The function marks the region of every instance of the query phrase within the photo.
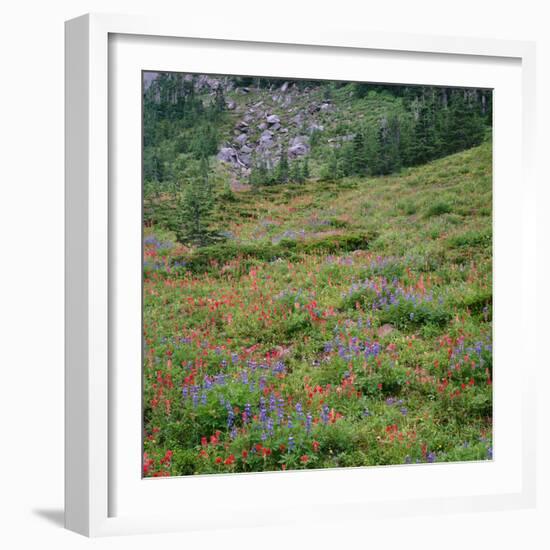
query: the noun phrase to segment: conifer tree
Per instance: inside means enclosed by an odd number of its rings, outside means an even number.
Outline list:
[[[354,136],[352,148],[352,173],[355,175],[365,175],[367,171],[367,162],[365,142],[364,136],[362,130]]]
[[[304,160],[302,167],[302,178],[304,181],[308,179],[309,179],[310,175],[309,168],[308,160],[307,156]]]
[[[301,164],[302,164],[300,160],[296,160],[294,161],[293,161],[290,167],[290,180],[295,183],[302,183],[303,181],[303,174]]]
[[[474,102],[465,97],[465,92],[458,90],[453,95],[451,105],[449,111],[449,117],[447,133],[445,143],[446,154],[457,152],[472,147],[481,143],[484,133],[484,128],[483,117],[481,113],[481,109],[478,110]]]
[[[214,205],[213,195],[209,180],[207,158],[203,157],[197,174],[193,174],[189,179],[178,205],[178,226],[176,230],[176,236],[178,241],[184,244],[195,246],[205,246],[215,240],[217,234],[211,228]]]
[[[289,166],[287,152],[284,147],[281,152],[280,158],[278,163],[275,176],[275,183],[284,183],[288,182],[289,176]]]

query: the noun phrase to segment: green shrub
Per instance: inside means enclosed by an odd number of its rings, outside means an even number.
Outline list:
[[[438,216],[452,212],[452,206],[448,202],[444,201],[437,201],[428,207],[426,214],[426,217]]]

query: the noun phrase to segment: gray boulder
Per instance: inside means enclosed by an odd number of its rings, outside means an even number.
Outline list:
[[[288,152],[290,158],[294,158],[305,155],[309,152],[309,140],[307,136],[296,136],[291,140]]]
[[[243,134],[238,135],[235,140],[238,144],[242,145],[246,142],[248,137],[246,133],[241,133]]]
[[[251,156],[248,154],[242,154],[238,155],[238,160],[241,165],[248,168],[251,164]]]
[[[217,156],[218,159],[224,162],[228,162],[231,163],[235,162],[235,161],[237,157],[237,153],[235,149],[231,147],[222,147]]]
[[[272,114],[273,115],[268,115],[266,118],[267,122],[271,125],[275,124],[280,123],[280,119],[278,115]]]
[[[270,141],[272,141],[273,135],[273,134],[270,130],[267,130],[263,131],[260,137],[260,143],[264,143]]]
[[[293,138],[291,142],[291,146],[297,145],[300,144],[308,144],[309,142],[309,137],[304,135],[298,135]]]
[[[246,121],[242,120],[243,121],[238,122],[235,127],[236,129],[237,130],[242,133],[247,132],[249,127],[248,123]]]
[[[307,146],[304,144],[297,144],[299,145],[291,146],[288,150],[288,154],[290,158],[295,158],[299,156],[302,156],[307,154],[308,150]]]

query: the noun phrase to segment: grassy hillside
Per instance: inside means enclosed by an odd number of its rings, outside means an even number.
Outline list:
[[[478,147],[385,177],[359,177],[252,188],[226,194],[223,179],[216,179],[218,190],[214,223],[224,231],[224,242],[194,249],[175,242],[175,234],[156,223],[145,229],[144,284],[145,476],[352,466],[486,459],[492,456],[491,246],[491,144],[487,142]]]

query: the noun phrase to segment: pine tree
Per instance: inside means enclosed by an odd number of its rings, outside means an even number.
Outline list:
[[[224,111],[226,107],[226,102],[222,86],[220,84],[216,90],[215,95],[214,108],[216,113],[220,113]]]
[[[457,152],[478,145],[482,142],[484,134],[484,125],[482,113],[477,108],[476,104],[469,98],[465,97],[466,91],[458,90],[453,93],[449,114],[448,126],[444,144],[446,154]]]
[[[367,171],[367,163],[365,143],[363,132],[359,131],[355,136],[353,140],[352,151],[352,168],[351,172],[355,175],[365,175]]]
[[[379,151],[378,172],[383,175],[389,174],[399,169],[401,165],[400,152],[400,126],[399,119],[393,114],[388,117],[384,117],[380,122],[378,133]]]
[[[307,156],[304,160],[302,167],[302,177],[303,181],[306,181],[310,176],[308,160]]]
[[[281,152],[280,158],[277,167],[275,175],[275,183],[284,183],[288,182],[289,178],[289,166],[287,152],[284,147]]]
[[[434,113],[434,105],[432,99],[425,99],[421,105],[418,114],[418,118],[415,124],[411,146],[411,164],[423,164],[435,158],[437,151],[437,142],[436,123]]]
[[[294,183],[303,183],[303,172],[301,164],[302,164],[300,160],[296,160],[291,163],[290,169],[290,180]]]
[[[364,132],[365,156],[367,164],[367,173],[370,175],[380,175],[380,147],[376,128],[372,126],[368,126]]]
[[[339,156],[337,150],[333,149],[330,153],[327,163],[322,166],[321,175],[321,179],[331,181],[335,181],[340,177],[339,172]]]
[[[200,164],[198,174],[191,176],[179,202],[178,209],[178,227],[176,230],[176,236],[178,241],[184,244],[195,246],[204,246],[211,243],[215,239],[217,235],[211,228],[213,210],[214,206],[213,195],[210,184],[208,174],[208,161],[204,156]]]

